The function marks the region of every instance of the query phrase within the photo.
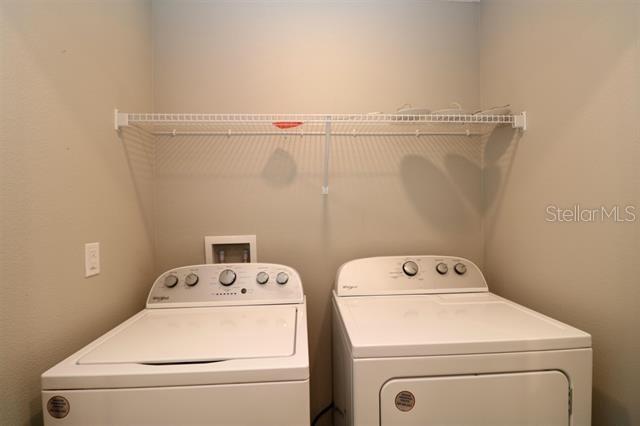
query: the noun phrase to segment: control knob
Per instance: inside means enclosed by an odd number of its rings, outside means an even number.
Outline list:
[[[164,280],[164,285],[169,288],[172,288],[176,286],[177,285],[179,280],[177,276],[173,274],[166,276]]]
[[[436,265],[436,270],[439,274],[444,275],[448,273],[448,267],[446,263],[441,262]]]
[[[259,284],[263,285],[267,283],[269,279],[269,276],[267,272],[261,271],[256,276],[256,282]]]
[[[408,276],[412,277],[416,275],[417,275],[419,269],[417,264],[413,261],[406,261],[402,266],[403,272]]]
[[[193,273],[189,273],[185,278],[185,284],[188,286],[194,286],[199,282],[199,278],[197,274]]]
[[[235,281],[236,280],[236,276],[235,272],[229,269],[225,269],[220,273],[219,278],[219,282],[224,286],[228,286],[232,285]]]
[[[289,277],[287,273],[285,272],[279,272],[276,277],[276,281],[278,284],[283,285],[287,283],[289,279]]]
[[[467,268],[465,264],[461,263],[457,263],[454,267],[454,271],[459,275],[463,275],[467,272]]]

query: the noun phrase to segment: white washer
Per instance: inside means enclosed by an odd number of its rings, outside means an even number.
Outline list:
[[[42,397],[45,425],[289,425],[309,425],[309,373],[306,305],[299,274],[290,267],[274,264],[250,263],[244,264],[211,264],[175,268],[161,275],[151,288],[145,309],[47,371],[42,376]]]
[[[421,425],[564,425],[589,425],[591,421],[591,399],[592,355],[590,335],[491,293],[481,272],[471,261],[461,258],[437,256],[367,258],[346,263],[339,269],[333,294],[334,383],[334,425],[380,425],[384,426]]]

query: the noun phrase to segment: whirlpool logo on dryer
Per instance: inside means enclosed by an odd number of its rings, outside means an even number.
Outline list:
[[[169,300],[169,296],[154,296],[153,295],[152,300],[156,302],[167,301]]]

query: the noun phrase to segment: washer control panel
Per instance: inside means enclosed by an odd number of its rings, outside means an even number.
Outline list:
[[[147,299],[147,308],[203,306],[303,303],[303,290],[299,274],[293,269],[284,265],[260,263],[241,263],[239,264],[213,264],[186,266],[167,271],[158,277],[154,283]]]
[[[360,259],[345,263],[338,271],[336,282],[336,291],[339,296],[362,295],[452,293],[457,292],[473,292],[488,291],[487,284],[481,271],[474,263],[467,259],[447,256],[391,256]]]

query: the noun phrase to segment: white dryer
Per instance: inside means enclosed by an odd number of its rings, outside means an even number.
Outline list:
[[[440,256],[410,256],[369,258],[348,262],[339,269],[333,294],[334,385],[334,425],[400,426],[405,425],[546,425],[589,425],[591,417],[592,352],[590,335],[491,293],[480,270],[467,259]]]
[[[309,372],[306,308],[300,276],[290,267],[273,264],[250,263],[221,265],[213,264],[175,268],[161,275],[152,286],[145,309],[47,371],[42,376],[42,397],[45,425],[278,425],[309,425]]]

